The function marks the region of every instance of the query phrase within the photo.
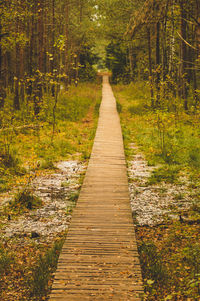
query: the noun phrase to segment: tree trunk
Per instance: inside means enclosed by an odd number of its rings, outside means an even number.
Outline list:
[[[3,72],[2,67],[3,63],[2,50],[1,42],[2,44],[2,39],[1,37],[2,31],[1,18],[0,21],[0,108],[4,106],[5,99],[6,95],[5,86],[4,88]]]
[[[19,110],[20,108],[19,91],[20,73],[20,46],[18,41],[16,41],[15,54],[15,92],[14,101],[13,105],[15,110]],[[16,33],[20,32],[19,31],[19,20],[17,17],[16,24]]]
[[[130,74],[130,81],[132,82],[134,79],[134,69],[133,54],[133,46],[131,41],[129,44],[129,58]]]
[[[156,101],[157,105],[159,104],[160,100],[160,22],[157,22],[156,27],[156,84],[157,96]]]
[[[180,44],[181,49],[180,54],[181,52],[181,57],[180,74],[180,78],[181,88],[180,86],[181,92],[181,96],[184,101],[184,106],[185,110],[188,110],[188,106],[187,95],[188,94],[187,87],[187,74],[186,70],[187,66],[187,48],[185,41],[183,41],[187,39],[187,21],[186,23],[187,16],[186,12],[184,8],[185,0],[182,0],[180,5],[181,11],[181,35],[183,39],[181,41],[181,46]]]
[[[196,38],[197,42],[198,54],[199,60],[200,58],[200,5],[199,0],[196,0],[196,5],[197,19],[198,23],[196,27]]]
[[[149,27],[147,28],[147,32],[148,48],[148,52],[149,68],[149,75],[150,85],[151,101],[151,106],[154,107],[154,99],[153,84],[153,80],[152,63],[152,59],[151,42],[151,31]]]
[[[38,32],[39,42],[39,60],[38,64],[39,70],[42,74],[44,71],[44,31],[43,18],[43,14],[44,8],[43,1],[40,1],[38,4],[38,28],[39,34]]]
[[[69,75],[69,60],[70,62],[69,53],[69,0],[66,0],[65,9],[65,22],[66,20],[65,29],[65,72],[67,77],[66,80],[66,89],[70,80]]]

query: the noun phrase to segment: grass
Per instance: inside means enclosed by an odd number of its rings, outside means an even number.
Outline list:
[[[0,244],[0,283],[1,285],[2,277],[2,276],[9,270],[10,266],[14,261],[14,257],[12,252],[8,251],[10,252],[7,251],[5,246],[2,244]]]
[[[168,166],[161,167],[154,170],[151,175],[149,179],[148,180],[148,184],[150,185],[159,183],[163,182],[168,183],[177,183],[179,175],[180,167],[175,165],[166,165]]]
[[[199,191],[200,179],[200,122],[199,120],[200,112],[186,114],[181,106],[175,111],[168,104],[164,104],[159,110],[151,109],[150,93],[145,83],[134,83],[126,86],[122,85],[114,86],[114,91],[117,101],[120,105],[120,113],[125,149],[126,158],[130,161],[136,150],[131,147],[132,142],[138,146],[140,151],[144,154],[149,165],[156,166],[146,184],[147,185],[157,185],[161,187],[163,182],[173,184],[174,186],[179,185],[184,181],[188,188],[188,192],[193,201],[187,211],[179,208],[179,212],[176,212],[179,220],[174,220],[169,218],[165,220],[163,225],[158,225],[153,227],[143,226],[136,226],[136,233],[141,263],[145,289],[145,300],[150,301],[158,300],[163,301],[171,300],[175,301],[192,300],[196,301],[200,299],[200,247],[199,243],[200,239],[200,195]],[[181,203],[184,199],[183,194],[176,194],[176,200]]]
[[[18,191],[8,206],[1,210],[0,221],[0,228],[4,227],[21,215],[44,205],[40,199],[34,196],[30,188],[31,181],[37,177],[50,174],[54,169],[54,162],[65,160],[77,160],[88,161],[90,155],[97,124],[99,108],[101,99],[101,87],[91,83],[84,83],[77,87],[71,86],[69,90],[59,95],[56,111],[56,116],[53,134],[53,117],[52,112],[54,104],[54,99],[45,94],[38,119],[34,117],[32,104],[25,102],[20,112],[13,112],[12,107],[12,98],[6,100],[6,107],[0,113],[0,193],[8,194],[9,190]],[[0,299],[7,301],[13,300],[18,301],[25,300],[46,300],[52,281],[52,273],[55,269],[59,252],[62,244],[62,240],[66,235],[66,231],[58,234],[59,240],[57,243],[54,238],[49,241],[37,243],[32,234],[28,235],[12,237],[8,240],[2,236],[0,240],[0,270],[2,277],[0,295]],[[71,204],[66,210],[66,214],[71,214],[79,194],[74,193],[69,196]],[[12,249],[15,260],[12,261],[12,257],[10,251]],[[30,123],[31,127],[22,127]],[[84,177],[81,176],[80,185]]]
[[[49,249],[48,249],[44,255],[40,255],[38,261],[33,269],[31,278],[29,279],[28,283],[30,287],[30,291],[29,291],[31,299],[32,300],[43,300],[42,298],[46,296],[49,292],[50,287],[49,284],[50,279],[51,281],[52,273],[56,270],[58,258],[63,245],[64,241],[63,239],[60,240],[55,242],[53,246]]]
[[[20,112],[13,112],[11,108],[12,103],[12,99],[7,99],[7,105],[1,113],[1,124],[3,131],[0,127],[0,192],[6,191],[15,185],[16,182],[22,182],[23,177],[26,185],[26,174],[37,170],[52,169],[54,161],[65,160],[71,158],[77,158],[80,160],[88,160],[91,151],[97,123],[98,113],[101,97],[100,86],[91,83],[87,84],[81,84],[77,87],[71,86],[68,91],[61,93],[58,98],[58,102],[56,111],[55,130],[53,135],[53,121],[52,112],[54,104],[54,100],[50,96],[45,95],[39,116],[37,120],[32,113],[32,109],[31,104],[24,104]],[[25,124],[31,124],[31,127],[20,128]]]
[[[150,106],[150,97],[148,87],[146,87],[144,83],[137,83],[126,86],[121,85],[113,87],[118,102],[120,105],[121,115],[120,113],[124,139],[127,158],[128,159],[129,145],[134,139],[136,143],[144,153],[149,164],[152,165],[158,164],[180,166],[181,169],[187,169],[191,175],[195,169],[195,174],[200,174],[200,139],[199,135],[200,131],[200,125],[199,118],[200,112],[197,111],[196,115],[187,114],[180,108],[180,112],[173,112],[165,107],[158,110],[152,110]]]
[[[164,226],[150,228],[146,227],[137,227],[137,239],[138,243],[143,276],[145,288],[146,300],[159,300],[163,301],[168,300],[195,300],[199,300],[200,290],[199,292],[200,284],[199,272],[200,266],[199,256],[200,254],[200,246],[198,242],[200,238],[200,229],[198,224],[190,225],[186,223],[174,222]]]
[[[32,210],[38,208],[42,206],[42,202],[41,199],[34,195],[30,189],[26,188],[16,194],[14,200],[11,202],[10,202],[9,206],[11,210],[22,212],[27,209],[30,210]]]

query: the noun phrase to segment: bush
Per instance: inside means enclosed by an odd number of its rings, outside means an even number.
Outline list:
[[[200,168],[200,148],[196,147],[192,148],[189,151],[189,158],[188,160],[191,165],[195,168]]]
[[[163,181],[167,183],[173,183],[177,181],[178,180],[178,176],[180,168],[179,166],[173,165],[169,165],[157,169],[153,171],[151,176],[148,181],[148,184],[152,185],[153,184],[159,183]]]
[[[165,285],[168,281],[168,276],[167,269],[162,260],[162,256],[158,251],[156,247],[153,242],[142,242],[142,243],[139,247],[140,262],[141,264],[143,276],[144,279],[150,279],[154,281],[150,284],[155,283],[159,285]]]
[[[42,201],[37,197],[33,195],[29,189],[24,189],[16,195],[14,200],[10,205],[13,209],[17,209],[22,210],[20,209],[25,209],[25,208],[30,210],[35,209],[41,206],[42,205]]]
[[[2,275],[8,270],[9,270],[10,263],[11,264],[14,260],[14,259],[12,255],[13,254],[8,253],[7,249],[6,251],[3,245],[1,243],[0,245],[0,278],[1,280],[1,275]]]
[[[121,103],[117,101],[116,104],[117,109],[118,113],[121,113],[122,111],[122,107]]]
[[[32,300],[38,300],[38,296],[39,297],[45,296],[47,292],[50,288],[49,287],[49,281],[51,277],[51,275],[56,269],[57,263],[62,246],[64,241],[60,240],[60,241],[56,242],[52,248],[48,250],[44,256],[40,256],[38,262],[36,266],[33,270],[33,274],[31,279],[29,279],[28,284],[31,288],[31,292],[30,293],[31,297],[35,297],[37,298]]]
[[[13,154],[9,153],[8,154],[4,153],[2,154],[0,154],[0,162],[4,167],[11,168],[16,168],[18,166],[19,162],[18,158]]]

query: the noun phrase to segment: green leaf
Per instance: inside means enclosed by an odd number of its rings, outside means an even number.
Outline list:
[[[154,285],[154,281],[150,279],[148,281],[147,279],[147,284],[151,286],[153,283]]]

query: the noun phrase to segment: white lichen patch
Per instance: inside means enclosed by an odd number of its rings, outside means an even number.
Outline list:
[[[65,161],[57,163],[55,167],[57,168],[55,173],[49,175],[37,177],[31,185],[34,193],[36,195],[42,200],[43,206],[36,210],[30,210],[22,216],[17,219],[12,219],[8,221],[2,230],[4,236],[8,238],[17,237],[22,237],[31,236],[34,232],[37,236],[37,241],[41,242],[44,240],[49,241],[59,233],[66,231],[70,222],[71,216],[68,209],[74,206],[74,202],[70,200],[71,195],[77,193],[80,187],[80,177],[84,172],[86,168],[85,164],[75,161]]]
[[[137,223],[142,226],[144,225],[153,226],[157,224],[161,223],[167,218],[179,218],[178,210],[186,210],[191,204],[191,200],[186,186],[182,185],[169,184],[164,182],[153,185],[148,185],[147,183],[150,176],[155,167],[148,166],[146,161],[144,157],[134,145],[134,148],[136,154],[133,158],[133,160],[128,162],[129,188],[130,192],[131,204],[132,212],[135,218]]]

